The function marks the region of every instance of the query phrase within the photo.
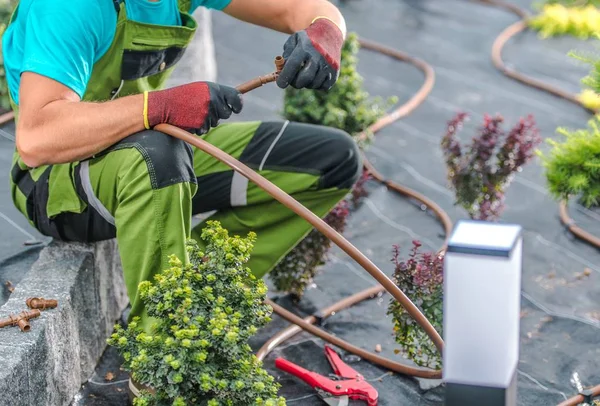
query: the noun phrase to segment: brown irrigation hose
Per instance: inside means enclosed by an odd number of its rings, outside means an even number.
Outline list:
[[[582,107],[589,111],[595,112],[584,106],[576,95],[552,85],[545,82],[522,74],[514,70],[508,68],[504,63],[502,59],[502,50],[506,43],[514,36],[527,28],[527,23],[524,19],[507,27],[495,40],[492,49],[492,61],[497,69],[509,77],[527,85],[538,89],[569,101]]]
[[[0,125],[1,125],[5,124],[14,119],[14,111],[10,111],[0,115]]]
[[[598,248],[600,248],[600,238],[599,238],[577,226],[574,220],[569,216],[566,201],[561,201],[559,204],[559,214],[561,222],[565,225],[570,232],[577,237]]]
[[[393,111],[381,118],[375,123],[368,128],[370,132],[375,133],[387,126],[391,124],[395,121],[408,115],[423,102],[432,90],[435,82],[435,74],[433,68],[423,60],[411,56],[399,51],[368,40],[359,39],[360,47],[369,50],[388,56],[397,60],[409,63],[421,70],[425,77],[424,83],[418,91],[405,103],[401,105]],[[364,140],[367,134],[362,134],[358,136],[360,140]]]
[[[305,321],[284,308],[267,299],[266,303],[273,307],[274,312],[289,322],[301,327],[305,331],[318,337],[349,352],[368,360],[373,363],[381,366],[389,370],[403,374],[418,377],[432,379],[441,379],[441,370],[437,370],[418,368],[412,367],[401,363],[395,362],[383,357],[379,356],[349,343]]]
[[[342,249],[376,279],[407,311],[424,329],[439,350],[443,351],[443,341],[440,335],[412,301],[399,289],[397,285],[370,260],[346,239],[316,215],[278,187],[247,166],[206,141],[180,128],[166,124],[159,124],[154,129],[172,136],[190,144],[203,151],[227,165],[256,184],[278,201],[302,217]]]
[[[319,318],[313,315],[305,318],[304,322],[311,324],[315,324],[319,319],[323,320],[336,313],[352,306],[367,299],[371,299],[377,296],[386,290],[380,285],[376,285],[335,303],[319,311]],[[279,345],[302,331],[302,328],[295,324],[292,325],[273,336],[260,348],[256,354],[257,358],[262,360],[274,349]]]
[[[576,95],[542,81],[532,78],[510,69],[504,64],[501,55],[504,46],[510,38],[527,28],[526,20],[528,16],[526,12],[517,6],[497,0],[475,0],[485,4],[499,7],[506,8],[521,18],[522,20],[513,24],[507,28],[498,36],[494,42],[492,50],[492,60],[496,68],[506,75],[524,84],[541,90],[574,103],[583,107],[591,113],[597,112],[584,106]],[[597,237],[575,225],[574,221],[568,214],[566,202],[559,203],[559,213],[561,222],[566,226],[569,231],[582,240],[600,249],[600,238]]]
[[[244,83],[236,87],[241,93],[246,93],[257,88],[262,86],[267,83],[274,82],[277,78],[285,63],[285,61],[282,56],[277,56],[274,61],[275,66],[276,70],[268,75],[259,76]]]
[[[212,155],[257,184],[275,198],[311,223],[318,230],[335,243],[367,270],[378,282],[398,300],[424,329],[441,352],[443,348],[443,342],[439,334],[417,308],[388,277],[343,237],[329,226],[320,218],[298,203],[291,197],[253,171],[215,147],[181,129],[162,124],[156,127],[156,129],[183,140]],[[291,313],[272,302],[268,301],[277,314],[305,330],[366,359],[398,372],[426,378],[441,378],[441,371],[430,370],[411,367],[391,361],[361,349],[325,332]],[[402,106],[398,109],[402,113],[397,115],[398,118],[414,109],[422,100],[416,103],[414,96],[409,102],[409,108]],[[425,86],[431,88],[433,83],[429,81]],[[418,96],[424,100],[426,93]],[[270,76],[272,82],[277,76]],[[276,65],[278,71],[281,65]],[[402,59],[407,56],[401,54]],[[357,297],[364,296],[360,293]],[[261,354],[267,354],[264,350]],[[387,50],[388,54],[393,51]],[[264,84],[264,80],[259,81]]]
[[[595,111],[588,108],[583,105],[577,95],[571,93],[560,88],[523,74],[507,67],[502,58],[502,51],[507,42],[513,37],[519,33],[527,29],[527,21],[529,17],[529,13],[523,9],[516,5],[499,0],[474,0],[480,3],[506,9],[520,18],[521,20],[512,24],[504,30],[495,40],[492,47],[491,58],[494,65],[497,69],[507,76],[522,83],[546,92],[555,96],[565,99],[584,108],[588,111],[595,113]]]
[[[412,64],[421,70],[425,77],[424,83],[416,94],[405,103],[373,124],[369,129],[373,134],[399,119],[409,114],[423,102],[432,89],[435,81],[435,74],[433,68],[425,62],[401,52],[370,41],[359,39],[362,48],[381,53],[398,60]],[[396,183],[385,179],[365,157],[364,166],[374,179],[383,184],[393,191],[418,200],[435,213],[444,228],[446,239],[438,254],[442,253],[445,249],[446,242],[452,230],[452,221],[445,211],[434,202],[423,195]],[[303,320],[303,328],[307,329],[307,324],[313,324],[343,310],[386,290],[380,285],[365,290],[347,298],[319,311],[319,317],[309,316]],[[272,336],[257,352],[257,357],[262,360],[275,348],[282,343],[301,332],[297,319],[292,325]],[[385,359],[368,351],[352,352],[373,363],[378,364],[396,372],[412,375],[423,372],[421,370],[407,370],[405,365]],[[440,377],[442,371],[435,371],[434,378]],[[366,133],[358,135],[360,140],[366,139]],[[277,314],[279,309],[274,309]],[[344,349],[349,348],[348,344]]]
[[[556,406],[576,406],[585,401],[586,401],[585,397],[584,396],[580,394],[566,400],[558,405]],[[593,387],[588,390],[589,394],[594,397],[599,396],[600,396],[600,385],[596,385],[598,386]]]
[[[500,0],[474,0],[482,3],[507,9],[521,18],[521,20],[505,29],[495,40],[492,49],[492,60],[496,68],[506,75],[526,85],[531,86],[562,98],[585,108],[592,113],[597,112],[584,106],[577,96],[551,85],[509,69],[505,65],[501,57],[501,53],[504,46],[510,38],[522,31],[527,27],[526,21],[529,14],[517,6]],[[577,237],[599,248],[600,248],[600,238],[595,236],[575,225],[574,221],[568,214],[566,201],[559,202],[559,212],[561,221],[568,229],[572,233]],[[577,395],[562,402],[557,406],[576,406],[586,400],[583,395]],[[588,390],[592,396],[600,396],[600,384]]]

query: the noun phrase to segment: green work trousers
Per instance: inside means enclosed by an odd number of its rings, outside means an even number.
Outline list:
[[[12,172],[13,196],[16,205],[43,234],[67,241],[92,242],[117,237],[127,291],[132,307],[130,317],[141,316],[143,320],[149,320],[138,294],[138,285],[168,267],[168,256],[174,254],[186,260],[185,241],[189,236],[199,241],[200,232],[207,219],[191,229],[191,216],[201,213],[212,213],[208,219],[217,220],[232,234],[245,235],[250,231],[256,232],[257,240],[248,266],[257,277],[265,276],[311,229],[311,225],[232,169],[203,152],[163,133],[147,130],[130,136],[90,160],[69,164],[55,165],[30,171],[15,165]],[[319,216],[324,217],[349,191],[360,174],[361,166],[359,150],[350,136],[341,131],[326,127],[286,122],[252,122],[223,124],[209,132],[203,138],[257,171]]]

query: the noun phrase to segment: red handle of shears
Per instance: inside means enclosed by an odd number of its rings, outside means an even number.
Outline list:
[[[342,361],[338,354],[334,349],[327,345],[325,345],[325,350],[326,356],[335,373],[339,376],[348,379],[364,379],[362,375]]]
[[[316,387],[325,390],[335,396],[342,396],[347,395],[352,399],[358,399],[366,401],[369,406],[377,406],[378,402],[378,394],[377,390],[361,378],[347,380],[333,381],[319,374],[307,370],[293,363],[282,358],[275,359],[275,366],[279,369],[295,376],[301,379],[312,387]],[[357,371],[352,370],[354,374]]]
[[[362,400],[367,402],[368,406],[378,406],[378,391],[370,385],[361,388],[357,388],[347,387],[347,393],[350,399],[355,399]]]
[[[286,372],[291,374],[301,379],[314,388],[315,387],[323,388],[327,382],[323,382],[323,377],[316,373],[307,370],[289,361],[282,358],[277,358],[275,361],[275,366],[279,369]]]

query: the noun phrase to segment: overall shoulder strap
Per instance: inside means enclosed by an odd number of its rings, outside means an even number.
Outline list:
[[[190,12],[191,4],[192,0],[177,0],[178,2],[178,7],[180,11],[181,12],[188,13]]]
[[[114,7],[117,13],[121,12],[120,11],[120,4],[125,1],[123,0],[112,0],[113,2]]]

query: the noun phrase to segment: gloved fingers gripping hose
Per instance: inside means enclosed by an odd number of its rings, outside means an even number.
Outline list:
[[[147,130],[158,124],[170,124],[201,135],[206,133],[212,128],[217,126],[221,119],[229,119],[233,113],[239,114],[242,110],[243,104],[241,92],[234,88],[210,82],[195,82],[163,90],[144,93],[144,123]]]
[[[341,51],[344,39],[344,35],[341,29],[330,19],[323,17],[317,17],[309,27],[290,36],[284,45],[283,58],[287,61],[277,80],[277,85],[281,88],[285,88],[290,85],[298,89],[304,88],[329,90],[338,79],[341,60]]]

